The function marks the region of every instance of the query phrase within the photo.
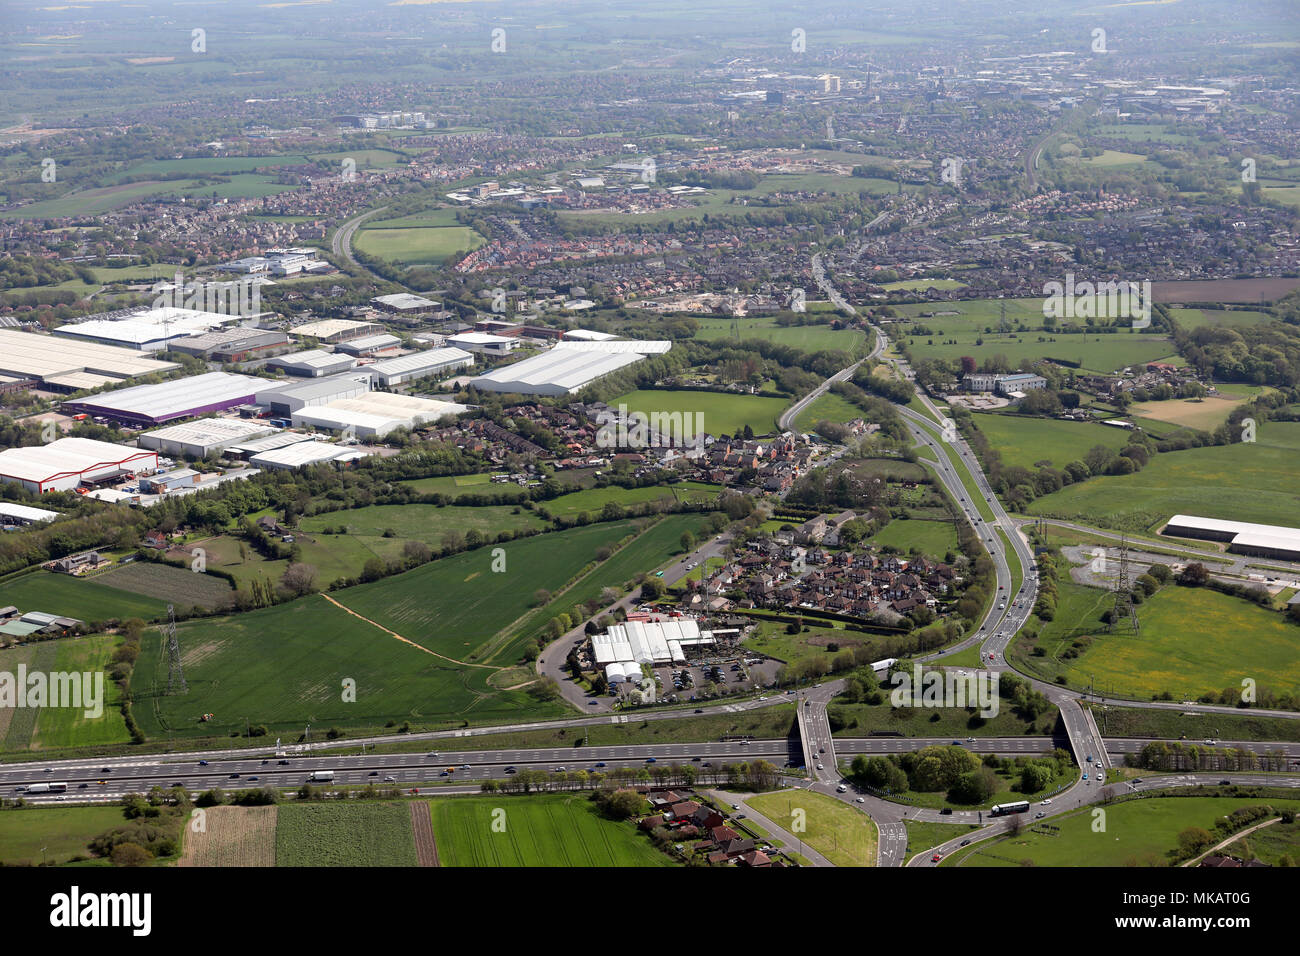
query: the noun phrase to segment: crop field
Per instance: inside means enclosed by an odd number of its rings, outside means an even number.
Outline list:
[[[65,574],[38,570],[11,579],[0,585],[0,604],[17,606],[22,612],[41,611],[90,622],[135,617],[150,620],[166,614],[166,602],[99,583],[96,579],[85,580]]]
[[[973,420],[993,448],[999,452],[1004,465],[1016,465],[1031,469],[1040,461],[1047,461],[1055,468],[1062,469],[1071,462],[1080,459],[1094,446],[1100,444],[1118,450],[1130,442],[1130,433],[1123,429],[1091,422],[1077,422],[991,413],[973,413]]]
[[[1144,700],[1167,690],[1178,700],[1193,699],[1204,693],[1240,687],[1244,677],[1256,680],[1259,686],[1281,693],[1300,692],[1300,655],[1296,654],[1297,630],[1279,614],[1245,601],[1209,589],[1166,586],[1137,607],[1141,628],[1135,636],[1126,627],[1107,635],[1098,617],[1113,601],[1108,592],[1068,583],[1061,587],[1062,597],[1069,589],[1072,599],[1060,601],[1055,619],[1044,625],[1038,642],[1076,688],[1093,682],[1098,689]],[[1093,643],[1075,659],[1064,659],[1060,656],[1078,635],[1092,635]]]
[[[96,215],[122,207],[150,196],[173,192],[191,182],[182,180],[165,182],[147,181],[73,191],[58,198],[38,201],[18,208],[0,212],[0,218],[54,218]]]
[[[96,836],[126,822],[121,806],[102,805],[98,806],[7,809],[0,813],[0,863],[7,865],[39,865],[44,861],[51,864],[64,863],[79,855],[89,857],[88,843]]]
[[[1211,432],[1226,421],[1233,408],[1247,400],[1241,396],[1208,396],[1201,399],[1174,399],[1132,404],[1127,411],[1130,416]]]
[[[28,644],[23,646],[8,647],[0,650],[0,671],[17,674],[19,666],[26,666],[29,670],[33,669],[33,663],[39,645]],[[0,707],[0,750],[5,749],[9,731],[15,717],[20,711],[14,707]],[[25,738],[22,744],[25,748],[30,734],[30,727],[24,734]],[[23,720],[20,724],[27,723]]]
[[[27,750],[33,739],[40,709],[31,707],[9,709],[8,729],[4,741],[4,750],[9,751]],[[24,649],[13,648],[0,651],[0,663],[12,662],[14,666],[3,668],[16,674],[17,663],[26,663],[30,671],[51,672],[58,657],[57,641],[45,641],[37,645],[28,656],[23,653]]]
[[[225,579],[167,565],[137,561],[116,568],[93,579],[95,583],[151,598],[178,606],[192,605],[212,609],[229,603],[233,592]]]
[[[1094,832],[1092,810],[1083,810],[1049,818],[1042,822],[1060,828],[1055,832],[1029,828],[1030,820],[1020,834],[982,842],[953,854],[942,865],[967,866],[1023,866],[1027,860],[1040,867],[1078,867],[1169,866],[1169,853],[1178,846],[1178,834],[1189,827],[1201,827],[1213,833],[1216,820],[1238,808],[1266,804],[1278,809],[1299,807],[1300,801],[1273,798],[1185,797],[1153,797],[1115,803],[1107,807],[1105,831]]]
[[[626,506],[650,501],[663,500],[668,502],[681,501],[707,501],[716,498],[720,490],[719,486],[695,481],[687,481],[669,486],[647,486],[628,489],[616,485],[587,489],[560,496],[537,504],[556,517],[571,517],[585,512],[593,516],[598,515],[607,503],[612,501]]]
[[[275,865],[282,867],[307,866],[402,866],[413,867],[418,865],[410,813],[404,802],[349,801],[332,803],[292,803],[279,807],[275,827]]]
[[[185,827],[183,853],[177,865],[183,867],[270,867],[276,865],[277,806],[238,807],[234,806],[214,806],[205,810],[205,829],[197,833]]]
[[[802,790],[796,793],[780,792],[762,794],[746,798],[746,803],[774,823],[790,831],[797,810],[803,812],[806,829],[801,835],[802,841],[837,866],[875,866],[879,832],[870,817],[851,806],[833,798],[816,792]]]
[[[776,420],[789,403],[784,399],[697,390],[637,390],[612,400],[608,403],[612,408],[624,403],[630,411],[638,411],[647,414],[658,412],[703,413],[702,427],[705,432],[715,435],[731,435],[749,425],[755,434],[760,436],[774,432]]]
[[[946,554],[957,549],[957,535],[952,522],[923,519],[894,519],[869,540],[881,546],[891,546],[906,554],[915,549],[941,562]]]
[[[418,226],[389,229],[363,228],[357,233],[356,246],[361,251],[379,258],[405,264],[439,263],[454,252],[472,250],[487,242],[482,235],[465,226],[431,227]]]
[[[80,638],[67,638],[51,642],[57,651],[52,670],[58,672],[103,673],[103,695],[100,701],[102,712],[97,716],[86,716],[87,707],[44,707],[40,709],[32,744],[32,749],[49,749],[75,746],[79,747],[124,743],[130,739],[120,707],[121,691],[104,671],[110,666],[112,653],[121,641],[116,635],[91,635]]]
[[[533,606],[538,588],[556,592],[595,557],[597,549],[615,544],[633,529],[630,521],[595,524],[563,532],[536,536],[504,545],[505,573],[492,572],[492,548],[483,548],[432,562],[407,573],[336,593],[336,598],[346,607],[437,653],[464,662],[511,664],[518,649],[515,642],[497,643],[493,638]]]
[[[458,507],[454,506],[437,507],[425,504],[376,505],[323,514],[301,519],[300,526],[306,531],[319,535],[328,528],[346,527],[346,537],[361,540],[366,547],[378,554],[390,551],[400,554],[402,540],[419,540],[438,548],[444,535],[454,531],[464,534],[472,530],[485,534],[495,534],[499,531],[546,527],[546,523],[531,512],[511,506]],[[320,543],[329,547],[341,534],[324,534]]]
[[[1209,303],[1255,305],[1276,301],[1300,286],[1300,277],[1267,277],[1265,278],[1240,279],[1178,280],[1152,283],[1153,301],[1160,303]]]
[[[1155,455],[1140,472],[1130,475],[1097,477],[1036,500],[1029,505],[1030,513],[1084,522],[1095,526],[1155,533],[1171,515],[1178,513],[1257,523],[1300,526],[1300,496],[1296,483],[1296,464],[1300,450],[1300,422],[1265,422],[1258,427],[1256,443],[1206,447]]]
[[[654,849],[647,838],[637,833],[632,823],[602,819],[586,795],[560,794],[545,795],[450,798],[429,801],[441,865],[456,867],[664,867],[674,865],[670,858]]]
[[[771,316],[758,318],[716,319],[709,318],[697,319],[700,328],[695,337],[704,340],[743,341],[749,339],[762,339],[809,352],[824,350],[841,350],[855,354],[862,351],[866,341],[865,333],[855,329],[834,329],[828,324],[780,327]]]

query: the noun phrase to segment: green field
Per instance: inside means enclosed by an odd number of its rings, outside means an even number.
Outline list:
[[[786,399],[695,390],[638,390],[609,401],[611,407],[626,405],[629,411],[649,414],[655,412],[703,413],[702,429],[713,435],[731,435],[749,425],[757,436],[775,432],[776,420],[789,403]]]
[[[762,794],[746,798],[746,804],[779,826],[790,832],[798,818],[796,811],[801,811],[806,830],[798,834],[804,843],[838,866],[875,866],[878,843],[878,832],[875,824],[869,816],[853,807],[829,796],[811,791],[800,790],[794,793],[787,791]]]
[[[521,690],[503,691],[488,683],[492,673],[515,663],[525,634],[515,633],[512,622],[531,609],[537,588],[557,590],[594,557],[597,548],[612,544],[631,531],[630,523],[617,521],[534,537],[505,544],[506,572],[492,572],[492,548],[482,548],[432,562],[406,573],[333,593],[338,603],[421,646],[413,646],[316,595],[264,610],[185,623],[178,628],[189,693],[166,696],[167,666],[158,628],[148,629],[135,677],[136,716],[148,736],[217,736],[243,729],[246,721],[295,740],[307,722],[318,728],[378,728],[391,719],[431,726],[472,718],[479,722],[563,713],[562,704],[539,704]],[[342,680],[356,680],[356,702],[342,701]],[[479,654],[492,666],[470,666],[469,660]],[[210,722],[198,722],[203,713],[216,714]]]
[[[715,499],[720,486],[693,481],[687,481],[671,485],[649,486],[626,488],[616,485],[587,489],[564,495],[539,503],[539,507],[558,517],[570,518],[585,512],[592,516],[598,516],[607,503],[612,501],[625,506],[652,501],[705,501]]]
[[[842,423],[864,418],[864,413],[861,408],[833,393],[828,391],[816,399],[795,418],[792,427],[801,432],[811,432],[819,421],[825,420]]]
[[[39,570],[12,578],[0,585],[0,605],[15,605],[21,612],[42,611],[89,622],[137,617],[147,620],[166,615],[166,602],[112,587],[95,579],[85,580],[65,574]]]
[[[134,561],[95,577],[94,583],[180,606],[190,605],[213,609],[229,604],[232,596],[232,589],[227,581],[219,577],[160,563]]]
[[[1114,602],[1109,592],[1065,582],[1060,587],[1061,598],[1054,620],[1044,625],[1038,640],[1054,673],[1064,673],[1074,687],[1086,686],[1091,682],[1106,692],[1143,699],[1167,690],[1178,700],[1194,699],[1202,694],[1240,687],[1243,678],[1254,678],[1260,688],[1293,694],[1300,690],[1300,654],[1295,653],[1300,634],[1280,614],[1209,589],[1166,586],[1138,607],[1141,631],[1135,636],[1125,627],[1107,635],[1098,616]],[[1094,642],[1074,659],[1061,656],[1080,635],[1092,635]]]
[[[491,481],[492,471],[472,474],[407,480],[401,483],[409,485],[423,494],[442,494],[450,496],[496,491]]]
[[[586,795],[547,794],[543,795],[452,798],[429,801],[440,865],[457,867],[662,867],[674,865],[671,859],[653,848],[648,838],[637,833],[632,823],[603,819]]]
[[[957,550],[957,534],[952,522],[921,519],[903,519],[893,520],[869,540],[880,546],[892,546],[907,555],[915,549],[941,562],[947,553]]]
[[[924,335],[912,332],[908,323],[894,324],[890,337],[907,343],[915,359],[936,358],[951,362],[968,355],[980,362],[1001,357],[1013,368],[1023,360],[1056,359],[1078,364],[1083,370],[1110,373],[1127,366],[1168,358],[1176,351],[1171,341],[1164,335],[1133,332],[1127,328],[1112,334],[1082,334],[1040,331],[1044,321],[1042,298],[1026,299],[990,299],[894,306],[895,313],[912,318],[931,332]],[[1001,310],[1005,304],[1008,331],[1001,331]]]
[[[102,713],[98,716],[87,716],[85,707],[45,707],[40,709],[32,745],[33,749],[45,749],[126,743],[130,739],[120,707],[121,693],[116,683],[104,672],[111,662],[110,658],[121,639],[114,635],[93,635],[80,638],[63,639],[53,642],[58,652],[52,669],[57,672],[103,673]]]
[[[974,413],[972,419],[994,449],[998,451],[1004,466],[1021,466],[1032,470],[1039,461],[1047,461],[1055,468],[1062,469],[1071,462],[1080,459],[1094,446],[1100,444],[1115,450],[1121,449],[1131,441],[1131,434],[1123,429],[1091,422],[1078,422],[1000,414]]]
[[[1270,314],[1258,311],[1245,309],[1212,309],[1171,307],[1169,311],[1172,316],[1183,328],[1190,329],[1202,326],[1233,326],[1252,325],[1272,321],[1276,318]]]
[[[360,867],[399,866],[414,867],[418,865],[409,808],[405,802],[384,803],[349,801],[345,803],[290,803],[278,807],[275,838],[275,859],[277,867],[352,866]]]
[[[1236,808],[1266,804],[1279,809],[1300,807],[1300,801],[1271,798],[1156,797],[1118,802],[1105,808],[1104,831],[1094,831],[1094,814],[1091,808],[1042,821],[1059,828],[1059,833],[1027,827],[1018,835],[981,842],[951,855],[942,865],[977,866],[1022,866],[1027,860],[1040,867],[1096,867],[1169,866],[1169,852],[1178,846],[1178,834],[1188,827],[1200,827],[1214,833],[1214,823]]]
[[[1029,512],[1111,528],[1154,533],[1174,513],[1269,524],[1300,526],[1300,499],[1296,483],[1296,465],[1300,451],[1300,422],[1265,422],[1258,427],[1256,443],[1206,447],[1154,455],[1147,466],[1133,475],[1097,477],[1036,500],[1029,507]]]
[[[854,329],[834,330],[829,324],[780,327],[771,316],[765,317],[729,319],[698,318],[699,328],[696,337],[705,340],[743,341],[749,339],[760,339],[810,352],[825,350],[841,350],[854,354],[860,354],[867,340],[862,331]]]
[[[440,546],[443,536],[451,532],[467,533],[472,530],[493,535],[501,531],[544,528],[546,523],[531,512],[512,506],[461,507],[409,504],[405,505],[377,505],[332,512],[301,519],[300,528],[311,533],[321,533],[327,528],[347,527],[346,537],[358,539],[370,550],[378,554],[390,551],[400,555],[402,540],[422,541],[436,548]],[[324,535],[320,543],[328,547],[337,545],[340,534]],[[385,538],[384,531],[394,532],[392,536]]]
[[[126,822],[121,806],[101,805],[97,806],[8,809],[0,812],[0,863],[7,865],[39,865],[44,861],[53,864],[66,862],[78,855],[89,857],[88,843],[97,836]]]
[[[356,248],[369,255],[403,264],[440,263],[454,252],[473,250],[487,242],[482,235],[467,227],[461,226],[431,227],[416,226],[389,229],[363,228],[357,233]]]

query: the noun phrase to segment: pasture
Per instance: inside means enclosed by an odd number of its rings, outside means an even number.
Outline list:
[[[100,714],[88,716],[85,707],[44,707],[40,709],[32,742],[32,749],[49,749],[126,743],[130,738],[120,707],[121,693],[117,685],[105,672],[111,664],[111,655],[120,642],[118,635],[100,635],[62,639],[52,642],[56,651],[52,671],[103,674],[103,695],[99,702]]]
[[[1264,422],[1258,427],[1256,443],[1204,447],[1155,455],[1142,471],[1130,475],[1097,477],[1036,500],[1029,505],[1029,512],[1115,529],[1150,533],[1157,531],[1172,514],[1180,513],[1231,520],[1300,527],[1300,494],[1296,484],[1296,464],[1300,450],[1300,422]]]
[[[1077,422],[994,413],[974,413],[972,417],[976,425],[1000,455],[1002,463],[1033,469],[1038,462],[1045,461],[1057,469],[1062,469],[1071,462],[1080,459],[1094,446],[1100,444],[1118,451],[1130,442],[1130,433],[1123,429],[1092,422]]]
[[[828,391],[816,399],[796,417],[793,424],[795,429],[802,432],[811,432],[818,422],[825,420],[840,423],[844,423],[864,417],[864,410],[833,393]]]
[[[672,485],[629,488],[613,485],[572,492],[537,504],[556,517],[570,518],[583,513],[595,516],[611,501],[625,506],[660,500],[671,503],[677,501],[708,501],[716,498],[720,490],[719,486],[693,481],[686,481]]]
[[[957,552],[957,534],[951,521],[901,518],[893,520],[869,540],[883,547],[893,547],[905,555],[916,550],[936,560],[942,561],[948,552]]]
[[[422,541],[437,548],[446,534],[453,532],[464,534],[472,531],[494,535],[498,532],[542,528],[547,524],[531,512],[512,506],[461,507],[410,504],[406,505],[376,505],[327,513],[301,519],[300,525],[304,531],[322,535],[321,544],[331,547],[337,538],[344,536],[338,529],[346,528],[346,536],[359,541],[376,554],[401,553],[401,542],[407,540]],[[333,533],[326,533],[326,529],[334,529]]]
[[[749,425],[757,436],[769,434],[775,431],[776,420],[789,403],[786,399],[698,390],[637,390],[612,400],[608,403],[612,408],[624,403],[630,411],[638,411],[648,415],[655,412],[703,414],[703,431],[713,435],[731,435]]]
[[[445,867],[672,867],[672,859],[654,849],[648,838],[637,833],[632,822],[608,820],[600,816],[586,794],[542,794],[526,796],[448,798],[429,801],[440,862]]]

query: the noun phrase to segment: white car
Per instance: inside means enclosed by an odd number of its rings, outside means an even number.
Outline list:
[[[1052,802],[1051,798],[1041,801],[1040,806],[1050,806]]]
[[[842,784],[837,787],[837,792],[842,793],[847,792],[847,786]]]
[[[816,769],[821,770],[825,769],[821,763],[817,763],[819,764],[816,764]]]

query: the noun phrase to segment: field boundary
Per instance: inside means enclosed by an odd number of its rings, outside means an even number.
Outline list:
[[[409,806],[417,858],[421,867],[439,867],[440,863],[431,818],[431,809],[427,801],[420,800],[411,802]]]

